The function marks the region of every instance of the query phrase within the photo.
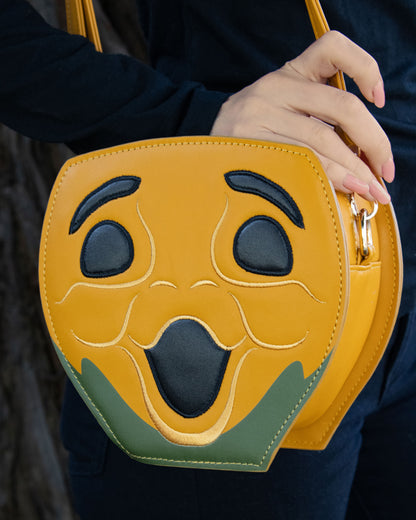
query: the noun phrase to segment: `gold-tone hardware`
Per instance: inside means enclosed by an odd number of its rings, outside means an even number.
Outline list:
[[[351,209],[357,223],[359,242],[359,252],[364,261],[370,254],[373,247],[373,242],[371,226],[371,219],[374,218],[378,210],[378,203],[374,201],[372,211],[368,214],[368,210],[364,208],[358,209],[354,195],[351,193],[350,198]]]

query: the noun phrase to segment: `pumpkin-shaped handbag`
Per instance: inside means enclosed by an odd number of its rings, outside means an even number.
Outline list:
[[[193,136],[142,141],[93,152],[70,159],[60,171],[51,194],[42,231],[39,270],[42,305],[53,344],[70,379],[108,436],[132,458],[152,464],[248,471],[266,471],[279,447],[323,450],[348,409],[373,372],[387,345],[397,314],[402,278],[401,251],[392,204],[377,208],[360,198],[335,194],[315,154],[306,148],[244,139]],[[77,23],[74,31],[97,35],[90,3],[86,0],[67,4],[76,8],[71,19]],[[306,2],[317,37],[328,28],[318,2]]]

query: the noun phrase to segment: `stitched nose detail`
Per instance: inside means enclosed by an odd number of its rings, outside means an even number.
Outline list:
[[[167,404],[180,415],[191,418],[201,415],[209,409],[218,395],[230,354],[218,346],[204,327],[199,323],[190,319],[181,319],[171,324],[165,331],[155,346],[145,352],[156,383],[160,393]]]

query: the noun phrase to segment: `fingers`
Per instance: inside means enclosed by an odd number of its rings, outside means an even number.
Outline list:
[[[316,82],[324,83],[338,71],[342,71],[353,79],[366,99],[380,108],[384,106],[385,99],[383,81],[377,63],[374,58],[342,34],[336,31],[329,31],[288,64],[292,68],[304,77]]]
[[[370,201],[376,201],[382,204],[387,204],[390,202],[391,198],[388,193],[374,177],[369,184],[362,181],[358,178],[348,173],[345,173],[345,169],[337,163],[320,154],[317,154],[328,177],[330,179],[336,190],[346,193],[356,193],[360,195],[364,198]]]
[[[368,181],[364,181],[355,175],[351,173],[343,166],[338,162],[320,153],[315,149],[309,146],[319,159],[328,178],[336,190],[345,193],[357,193],[370,202],[376,201],[382,204],[386,204],[390,202],[391,198],[387,191],[383,188],[370,172]],[[281,143],[283,142],[299,146],[305,146],[305,143],[293,138],[289,138],[286,136],[274,134],[272,138],[270,130],[265,128],[257,133],[256,138],[260,139],[271,140]]]
[[[384,205],[390,201],[390,197],[386,190],[379,184],[369,166],[348,148],[336,133],[332,127],[314,118],[282,108],[272,108],[267,105],[260,107],[258,102],[257,111],[262,113],[261,120],[263,125],[257,125],[247,122],[243,124],[239,133],[240,137],[251,137],[290,144],[310,147],[319,157],[327,175],[336,189],[349,193],[354,191],[370,201],[376,200]]]
[[[336,189],[346,192],[355,191],[370,201],[376,200],[383,204],[388,203],[390,199],[388,194],[375,179],[374,175],[366,161],[362,160],[347,147],[331,126],[316,118],[307,116],[303,113],[290,109],[286,106],[276,106],[270,103],[271,94],[251,95],[250,88],[231,97],[223,106],[211,131],[211,135],[225,135],[266,140],[309,147],[318,155],[327,174]],[[322,87],[327,89],[336,90],[331,87]],[[277,94],[276,98],[282,100],[281,96]]]
[[[303,89],[291,90],[293,97],[289,99],[289,104],[292,109],[315,117],[321,120],[342,128],[345,132],[365,153],[369,165],[374,173],[385,178],[388,183],[394,179],[394,169],[391,168],[392,158],[391,146],[388,138],[377,121],[368,111],[364,104],[355,96],[349,93],[316,83],[309,82]],[[313,141],[312,146],[316,147],[315,140],[324,136],[318,131],[318,135],[310,135]],[[340,152],[340,146],[336,147]]]
[[[222,106],[211,131],[212,135],[226,135],[262,139],[278,142],[307,146],[318,154],[326,172],[336,189],[346,192],[354,191],[371,201],[376,200],[383,204],[389,202],[390,196],[377,180],[378,175],[390,183],[394,177],[394,163],[389,141],[385,133],[363,103],[355,96],[327,85],[327,80],[341,69],[353,78],[366,98],[378,106],[384,106],[384,87],[377,64],[374,59],[359,47],[338,32],[329,32],[312,45],[303,53],[280,69],[268,74],[229,98]],[[333,128],[341,128],[364,153],[359,157],[342,141]]]

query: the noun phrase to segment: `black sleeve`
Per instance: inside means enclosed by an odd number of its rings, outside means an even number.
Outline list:
[[[208,134],[221,104],[226,100],[228,94],[206,90],[200,83],[190,82],[175,84],[163,75],[139,61],[128,56],[101,54],[84,38],[67,34],[48,25],[25,0],[0,0],[0,121],[21,133],[36,139],[54,142],[67,142],[75,151],[80,152],[146,138],[167,136]]]

